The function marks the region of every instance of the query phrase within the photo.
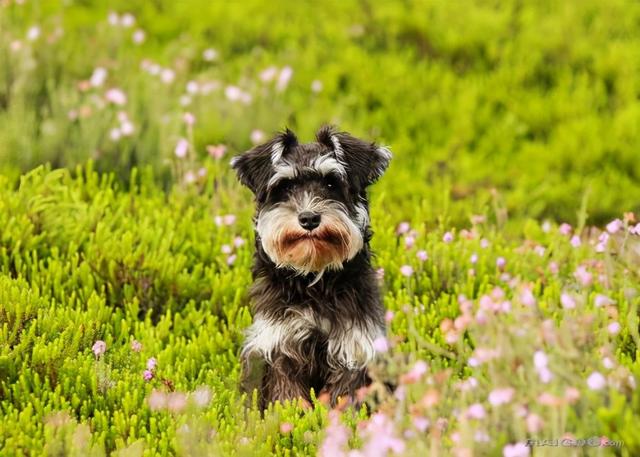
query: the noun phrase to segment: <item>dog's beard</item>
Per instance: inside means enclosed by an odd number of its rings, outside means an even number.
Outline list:
[[[288,267],[301,274],[314,273],[321,273],[327,270],[340,270],[344,262],[352,259],[363,246],[363,238],[358,226],[349,217],[344,206],[338,202],[311,198],[304,196],[300,202],[288,202],[260,212],[257,221],[257,229],[263,249],[274,263],[279,267]],[[298,214],[303,211],[313,211],[321,213],[321,223],[315,230],[308,231],[299,226]]]

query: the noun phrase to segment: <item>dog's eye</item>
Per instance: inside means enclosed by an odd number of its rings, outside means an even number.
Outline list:
[[[283,196],[289,192],[293,186],[293,181],[289,179],[283,179],[274,187],[272,191],[275,195],[279,196]]]
[[[339,181],[337,177],[332,175],[326,175],[323,180],[325,187],[328,189],[333,190],[337,189],[339,186]]]

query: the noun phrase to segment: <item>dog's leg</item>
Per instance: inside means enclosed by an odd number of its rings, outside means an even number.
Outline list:
[[[366,368],[358,369],[348,369],[347,367],[333,370],[328,376],[325,388],[330,394],[331,407],[337,406],[340,397],[354,399],[356,391],[363,386],[369,385],[371,381],[367,374]]]
[[[288,400],[303,399],[303,404],[310,405],[310,380],[308,374],[308,370],[301,361],[295,360],[283,354],[275,354],[272,360],[272,363],[267,366],[263,380],[262,391],[263,405],[263,409],[271,402],[278,401],[283,402]]]

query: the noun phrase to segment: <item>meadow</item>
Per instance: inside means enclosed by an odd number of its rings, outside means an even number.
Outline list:
[[[77,2],[0,0],[0,455],[104,456],[208,455],[267,456],[471,456],[640,455],[639,331],[640,277],[640,5],[631,1],[509,1],[269,2]],[[229,159],[288,125],[305,142],[325,122],[388,146],[395,156],[386,174],[371,190],[374,260],[384,295],[388,336],[377,344],[379,355],[371,370],[374,384],[358,393],[366,406],[358,411],[345,402],[332,409],[321,396],[310,410],[297,403],[274,404],[261,416],[255,401],[239,392],[239,352],[251,315],[247,294],[253,250],[252,199],[230,170]]]

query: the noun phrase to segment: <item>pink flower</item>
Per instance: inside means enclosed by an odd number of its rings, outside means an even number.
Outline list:
[[[148,398],[148,403],[151,410],[157,411],[165,408],[167,404],[167,395],[162,392],[154,389],[151,393]]]
[[[407,222],[401,222],[398,226],[395,233],[399,235],[408,233],[410,229],[410,224]]]
[[[293,73],[292,67],[288,66],[284,66],[281,70],[276,83],[276,90],[280,92],[284,91],[288,85]]]
[[[414,272],[413,268],[409,265],[403,265],[402,267],[401,265],[400,272],[401,274],[406,277],[410,277],[412,276]]]
[[[223,221],[224,225],[228,226],[233,225],[236,221],[236,216],[233,214],[228,214],[224,216],[223,217]]]
[[[364,456],[386,456],[389,450],[396,454],[402,454],[406,447],[404,441],[396,437],[394,431],[394,424],[384,413],[375,413],[369,420],[364,431],[364,445],[362,449]]]
[[[191,184],[195,182],[196,180],[196,174],[192,171],[187,171],[184,176],[184,180],[186,184]]]
[[[150,381],[154,376],[152,371],[147,369],[148,370],[144,370],[143,375],[144,380],[146,381]]]
[[[27,38],[29,41],[33,41],[37,40],[40,36],[41,34],[41,30],[39,26],[33,26],[28,29],[27,34]]]
[[[616,302],[612,300],[612,299],[602,294],[597,294],[595,297],[594,302],[594,306],[597,307],[601,307],[613,304]]]
[[[606,248],[608,242],[610,237],[608,233],[606,232],[602,232],[604,233],[601,233],[598,239],[598,243],[596,246],[596,252],[605,252]]]
[[[373,342],[373,346],[376,351],[376,352],[383,353],[388,352],[389,348],[389,344],[387,338],[383,337],[385,336],[381,336],[376,338]]]
[[[443,236],[443,240],[445,243],[449,243],[454,240],[452,239],[454,238],[452,233],[449,231],[447,231]]]
[[[239,87],[232,85],[230,85],[225,88],[225,95],[229,101],[239,101],[242,97],[243,92]]]
[[[506,388],[499,388],[492,390],[489,394],[488,399],[489,403],[494,406],[498,406],[504,404],[509,403],[513,398],[515,391],[513,388],[508,387]]]
[[[113,26],[118,26],[119,24],[120,19],[118,14],[114,12],[109,12],[108,17],[108,23]]]
[[[280,431],[282,434],[286,434],[291,432],[292,431],[294,427],[292,423],[288,422],[284,422],[280,424]]]
[[[239,236],[236,236],[234,239],[233,243],[236,248],[238,248],[242,246],[246,243],[245,239]]]
[[[186,139],[182,138],[180,138],[177,143],[174,152],[177,158],[185,158],[187,155],[189,148],[189,143]]]
[[[140,352],[142,349],[142,344],[137,340],[133,340],[131,343],[131,350],[135,352]]]
[[[487,239],[483,238],[480,242],[480,247],[483,249],[485,249],[489,247],[490,243]]]
[[[496,265],[498,269],[502,270],[505,267],[506,263],[506,259],[505,261],[504,257],[498,257],[496,261]]]
[[[125,13],[121,16],[120,25],[126,28],[128,28],[134,25],[135,23],[135,17],[131,14],[129,13]]]
[[[165,84],[170,84],[174,81],[175,77],[175,73],[172,69],[168,68],[164,68],[166,69],[162,69],[160,73],[160,77],[161,81]]]
[[[564,309],[574,309],[576,306],[576,302],[574,298],[569,294],[563,292],[561,295],[561,304]]]
[[[640,223],[639,223],[634,226],[629,227],[629,231],[631,234],[640,235]]]
[[[473,404],[468,408],[466,412],[466,416],[467,418],[480,420],[486,417],[486,413],[484,408],[481,403],[476,403],[474,404]]]
[[[576,271],[574,272],[574,276],[583,287],[588,287],[592,284],[593,280],[593,275],[582,265],[577,267]]]
[[[388,323],[392,321],[394,317],[394,312],[390,310],[387,310],[385,314],[385,321]]]
[[[194,125],[196,120],[195,116],[191,113],[190,112],[186,112],[183,116],[183,120],[187,126],[192,126]]]
[[[541,226],[541,228],[544,233],[548,233],[551,229],[551,223],[548,221],[544,221]]]
[[[555,275],[556,273],[557,275],[559,271],[559,267],[558,265],[555,261],[551,261],[548,266],[551,273]]]
[[[592,390],[599,390],[603,389],[606,385],[606,379],[601,373],[597,372],[593,372],[587,379],[587,383],[588,387]]]
[[[518,442],[519,443],[505,445],[503,449],[503,457],[528,457],[530,454],[530,447],[524,443]]]
[[[619,230],[623,228],[623,223],[620,219],[616,219],[607,224],[606,229],[609,233],[613,234],[618,232]]]
[[[138,45],[143,43],[146,39],[146,35],[144,31],[140,29],[137,29],[134,33],[132,37],[133,42]]]
[[[559,228],[559,232],[563,235],[568,235],[571,233],[572,229],[571,225],[570,225],[566,223],[562,223]]]
[[[121,89],[113,88],[108,90],[105,94],[105,99],[109,102],[119,106],[125,105],[127,101],[126,95]]]
[[[251,132],[250,137],[250,139],[253,144],[258,144],[264,140],[265,136],[264,132],[260,130],[256,129],[255,129]]]
[[[470,258],[471,265],[472,264],[476,264],[478,260],[478,255],[475,253],[473,253]]]
[[[323,85],[321,81],[319,80],[313,80],[311,84],[311,88],[312,92],[317,93],[321,92],[323,88]]]
[[[105,342],[101,340],[98,340],[93,344],[92,349],[93,353],[95,354],[96,358],[98,358],[103,354],[106,352],[107,347]]]
[[[415,237],[411,236],[406,236],[404,242],[405,240],[405,246],[407,249],[411,249],[414,246],[415,242]]]
[[[376,268],[375,273],[376,279],[380,282],[382,282],[384,280],[384,276],[385,272],[384,268],[381,267],[377,269]]]
[[[421,261],[423,262],[427,260],[428,259],[428,255],[426,251],[422,250],[419,250],[416,254],[417,258]]]
[[[109,135],[110,139],[115,142],[116,142],[121,138],[122,134],[122,133],[119,128],[114,128],[110,130]]]
[[[580,398],[580,394],[579,390],[574,387],[568,387],[565,389],[565,393],[564,398],[571,404],[575,402]]]
[[[570,241],[570,243],[574,248],[578,248],[581,244],[581,240],[579,236],[577,235],[573,235]]]
[[[273,80],[276,76],[278,69],[274,66],[270,66],[265,69],[261,71],[259,75],[260,79],[264,82],[269,82]]]
[[[210,145],[206,146],[207,151],[212,158],[218,159],[222,158],[226,151],[226,146],[222,144],[218,144],[220,145]]]
[[[417,361],[414,365],[406,374],[401,377],[401,382],[405,384],[411,384],[416,382],[426,373],[428,369],[428,365],[423,361]]]
[[[152,357],[148,359],[146,364],[147,368],[147,369],[152,371],[156,369],[157,365],[157,359],[153,357]]]
[[[417,430],[421,432],[425,432],[429,426],[430,423],[428,419],[424,417],[420,416],[416,417],[413,417],[412,421],[414,426]]]
[[[609,333],[612,335],[615,335],[619,333],[621,329],[621,327],[619,323],[614,321],[615,322],[610,323],[607,328]]]
[[[187,398],[185,394],[181,392],[173,392],[168,394],[167,405],[167,409],[172,412],[177,413],[182,411],[185,407],[187,402]]]
[[[536,305],[536,300],[531,290],[527,287],[525,287],[521,292],[520,296],[520,300],[522,304],[528,307],[532,307]]]
[[[206,386],[202,386],[195,390],[192,395],[193,400],[196,406],[203,408],[207,406],[211,400],[212,396],[210,389]]]
[[[548,362],[548,358],[546,354],[542,351],[539,350],[534,353],[533,361],[534,359],[534,367],[539,370],[540,369],[547,367]]]
[[[185,88],[186,88],[186,92],[191,95],[194,95],[198,93],[200,89],[199,85],[196,81],[190,80],[192,81],[188,81]]]
[[[527,415],[525,420],[528,432],[533,434],[538,432],[542,430],[544,423],[538,414],[531,413]]]
[[[319,452],[319,457],[344,457],[346,454],[344,449],[348,442],[350,435],[349,431],[340,421],[340,415],[338,411],[332,410],[328,414],[329,424],[325,430],[325,437],[320,447]]]
[[[210,62],[216,60],[218,56],[218,52],[214,49],[213,48],[209,48],[204,50],[202,55],[203,59],[204,60]]]
[[[107,76],[107,70],[101,67],[97,67],[93,72],[90,78],[90,82],[93,87],[99,87],[103,85],[106,80]]]
[[[226,262],[228,266],[231,266],[235,263],[237,256],[236,254],[232,254],[227,257]]]

